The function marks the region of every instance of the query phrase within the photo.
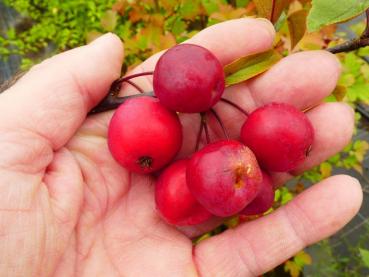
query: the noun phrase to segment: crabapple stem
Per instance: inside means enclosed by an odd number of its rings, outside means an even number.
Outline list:
[[[204,121],[202,120],[202,116],[201,114],[200,127],[199,131],[198,133],[196,142],[195,151],[196,153],[199,149],[200,141],[203,133],[204,125]]]
[[[231,101],[227,99],[223,98],[221,98],[220,101],[221,101],[228,104],[232,106],[241,112],[246,116],[249,116],[248,112],[246,112],[243,108]]]
[[[153,92],[149,92],[133,95],[122,97],[118,97],[114,90],[112,89],[111,89],[106,97],[95,107],[87,114],[90,115],[115,109],[127,100],[133,98],[145,96],[148,96],[155,97]]]
[[[214,109],[213,108],[209,111],[213,114],[221,128],[223,132],[223,133],[227,140],[229,140],[230,139],[227,131],[220,117]]]
[[[206,113],[201,113],[202,117],[202,119],[204,127],[206,137],[206,141],[208,145],[210,142],[210,138],[208,126],[207,122]]]
[[[115,81],[118,83],[126,82],[128,80],[139,77],[143,76],[152,75],[153,75],[154,72],[152,71],[147,71],[149,72],[144,72],[131,75],[123,77],[122,77]]]
[[[94,108],[88,113],[88,115],[106,111],[111,110],[116,108],[125,101],[126,97],[118,97],[119,92],[121,88],[121,83],[126,82],[134,87],[140,92],[142,96],[154,96],[153,92],[144,93],[144,90],[136,84],[130,80],[134,78],[149,75],[151,75],[155,72],[151,71],[148,72],[144,72],[131,75],[119,78],[112,83],[108,93],[106,97]],[[133,97],[141,96],[140,95],[135,95]]]
[[[144,90],[139,86],[132,81],[128,80],[124,81],[129,84],[135,88],[135,89],[141,93],[144,93]]]

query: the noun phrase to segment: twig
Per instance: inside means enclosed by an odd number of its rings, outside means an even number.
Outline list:
[[[227,99],[223,98],[221,98],[220,101],[221,101],[228,104],[229,105],[237,109],[238,110],[246,116],[250,115],[243,109],[243,108],[231,101]]]
[[[141,96],[154,96],[153,92],[143,93],[144,92],[139,86],[129,80],[139,77],[148,75],[152,75],[154,73],[151,71],[149,72],[144,72],[123,77],[116,80],[112,83],[108,93],[104,99],[95,107],[87,115],[103,112],[117,108],[121,104],[127,99],[129,98]],[[142,93],[138,95],[129,96],[125,97],[118,97],[119,91],[120,93],[121,86],[123,82],[127,82],[133,86]]]
[[[150,72],[144,72],[131,75],[119,78],[119,79],[115,81],[115,83],[120,84],[120,83],[125,82],[131,79],[143,76],[152,75],[153,75],[154,72],[152,71],[148,71]]]
[[[200,127],[197,137],[195,149],[195,152],[198,151],[200,143],[201,138],[203,133],[204,125],[204,121],[202,115],[200,115],[201,117],[200,123]]]
[[[223,132],[223,133],[227,140],[229,140],[230,139],[226,129],[220,117],[214,109],[213,108],[210,110],[212,114],[213,114],[221,128]]]
[[[136,88],[136,91],[137,89],[140,93],[144,93],[144,90],[142,88],[132,81],[128,80],[124,81],[129,84],[135,88]]]
[[[206,141],[208,145],[210,142],[210,138],[208,126],[206,117],[206,113],[201,113],[203,123],[206,137]]]

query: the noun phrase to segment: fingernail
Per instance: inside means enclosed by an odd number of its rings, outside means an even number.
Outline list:
[[[271,35],[272,36],[274,37],[275,35],[275,30],[274,26],[268,19],[264,18],[256,18],[256,20],[260,21],[268,31]]]
[[[104,34],[97,38],[91,42],[90,41],[89,45],[94,45],[92,46],[98,45],[102,43],[104,43],[105,40],[110,37],[114,35],[110,32],[105,34]]]

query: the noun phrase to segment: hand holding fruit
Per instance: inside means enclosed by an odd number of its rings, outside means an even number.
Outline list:
[[[0,96],[0,145],[2,150],[0,158],[0,220],[1,274],[13,276],[73,275],[191,276],[256,276],[273,268],[306,246],[332,234],[346,224],[359,209],[362,195],[358,182],[347,176],[333,176],[304,192],[287,205],[267,216],[244,224],[204,241],[193,247],[189,238],[201,234],[218,224],[216,216],[201,225],[177,228],[162,220],[155,207],[155,178],[145,175],[131,173],[114,160],[107,146],[108,125],[113,113],[109,112],[87,117],[87,113],[104,97],[112,82],[119,77],[123,53],[121,42],[114,35],[106,35],[91,44],[56,56],[35,67],[15,85]],[[297,167],[287,173],[268,173],[274,185],[280,185],[291,177],[323,161],[344,147],[351,138],[353,127],[353,114],[349,107],[341,103],[320,103],[334,88],[340,71],[338,62],[331,54],[321,51],[294,54],[284,59],[264,74],[252,80],[226,89],[222,97],[236,103],[249,113],[272,102],[285,103],[301,111],[310,110],[305,114],[315,131],[311,149],[301,149],[310,153],[302,163],[296,154]],[[272,26],[265,20],[241,19],[218,24],[202,31],[187,42],[209,49],[223,66],[242,56],[267,50],[273,44],[274,34]],[[200,123],[198,114],[179,114],[183,137],[173,142],[173,151],[181,146],[176,159],[189,158],[194,151]],[[232,140],[250,140],[241,135],[241,129],[246,119],[244,114],[224,103],[218,103],[214,108],[222,120]],[[149,146],[154,153],[167,143],[158,142],[156,150],[154,135],[151,145],[146,145],[145,138],[135,138],[131,133],[133,139],[131,147],[137,151]],[[208,116],[209,137],[214,141],[225,138],[214,116]],[[154,70],[161,53],[151,58],[135,69],[131,74]],[[146,75],[138,84],[146,91],[152,90],[152,77]],[[178,127],[176,116],[168,112],[173,131]],[[140,124],[155,134],[155,130],[149,120]],[[122,96],[132,94],[134,90],[123,85]],[[175,220],[184,216],[170,209],[170,214]],[[176,175],[175,183],[184,182],[183,175]],[[205,218],[210,216],[205,209],[198,217]],[[142,165],[150,165],[150,159],[141,159]],[[260,163],[263,168],[268,167],[268,160]],[[159,178],[171,179],[170,173]],[[239,176],[249,170],[241,168]],[[294,134],[297,142],[302,134]],[[142,121],[136,110],[131,111]],[[248,214],[247,207],[241,213]],[[171,172],[184,170],[180,167]],[[310,137],[308,130],[304,137]]]

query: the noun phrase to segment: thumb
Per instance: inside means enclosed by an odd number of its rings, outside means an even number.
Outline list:
[[[0,125],[0,146],[4,151],[0,158],[0,165],[11,166],[15,165],[24,171],[31,172],[37,172],[43,169],[50,163],[53,151],[63,146],[71,137],[83,122],[88,111],[102,99],[107,92],[111,84],[120,74],[123,56],[123,49],[122,44],[118,37],[112,34],[106,34],[89,45],[77,48],[55,56],[34,67],[12,87],[0,95],[0,108],[1,112]]]

